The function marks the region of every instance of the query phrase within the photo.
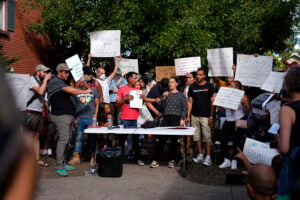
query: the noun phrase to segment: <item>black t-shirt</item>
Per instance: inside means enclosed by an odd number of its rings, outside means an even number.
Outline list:
[[[162,94],[160,89],[160,85],[158,84],[154,86],[149,92],[147,96],[149,98],[161,98]],[[155,102],[152,103],[152,104],[155,108],[161,112],[163,111],[160,108],[159,104]],[[157,116],[154,114],[156,113],[153,113],[149,108],[149,110],[153,117]]]
[[[51,114],[54,115],[74,115],[75,113],[75,107],[74,103],[71,98],[73,98],[72,95],[62,91],[63,86],[64,87],[70,87],[64,81],[56,76],[54,76],[48,83],[47,87],[48,93],[48,100],[51,106]]]
[[[288,106],[293,109],[296,115],[296,119],[294,124],[292,126],[290,140],[290,150],[298,146],[300,146],[300,137],[299,133],[300,129],[300,101],[294,101],[286,104]]]
[[[193,101],[191,114],[198,117],[210,117],[210,110],[211,102],[211,98],[215,92],[212,84],[211,84],[207,82],[203,85],[199,85],[196,83],[192,83],[194,84],[190,85],[188,93],[188,97],[192,97]]]

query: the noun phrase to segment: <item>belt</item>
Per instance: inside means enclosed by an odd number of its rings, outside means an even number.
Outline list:
[[[41,115],[43,113],[41,112],[30,110],[26,110],[26,113],[35,114]]]

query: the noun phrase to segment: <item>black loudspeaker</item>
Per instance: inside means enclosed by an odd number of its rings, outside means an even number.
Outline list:
[[[98,175],[102,177],[121,177],[123,172],[123,156],[121,150],[121,148],[108,148],[103,151],[101,151],[97,152],[96,157],[96,161],[98,165]]]

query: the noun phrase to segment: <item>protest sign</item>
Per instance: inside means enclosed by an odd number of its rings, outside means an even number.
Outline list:
[[[119,56],[120,54],[120,43],[121,31],[119,30],[108,30],[106,31],[98,31],[90,33],[90,41],[91,47],[90,45],[91,50],[90,51],[93,57],[112,57]]]
[[[267,78],[269,74],[272,70],[273,57],[271,56],[258,56],[256,57],[252,55],[248,55],[238,54],[237,57],[237,67],[236,71],[235,80],[239,80],[242,84],[242,85],[246,86],[261,87]]]
[[[30,78],[29,74],[22,74],[6,73],[5,75],[9,86],[13,94],[17,107],[20,111],[25,111],[27,107],[27,103],[29,99],[29,88],[30,90],[29,82]]]
[[[217,77],[221,76],[225,77],[229,77],[233,76],[233,72],[232,68],[233,62],[233,49],[231,46],[230,48],[226,48],[208,49],[207,52],[207,58],[209,67],[209,71],[208,76],[213,77]]]
[[[277,100],[274,100],[270,101],[270,102],[266,104],[266,109],[269,111],[270,115],[270,124],[279,123],[279,114],[281,105],[281,101]]]
[[[238,89],[225,87],[221,87],[218,92],[214,101],[213,105],[214,105],[230,109],[237,110],[238,107],[244,94],[244,91]]]
[[[83,69],[82,71],[83,66],[81,61],[78,55],[77,54],[65,60],[66,63],[71,70],[72,68],[71,72],[73,77],[75,81],[75,82],[79,80],[83,75]]]
[[[156,66],[155,71],[156,69],[156,81],[160,81],[163,78],[169,78],[173,76],[176,76],[175,67],[176,66]]]
[[[142,95],[142,90],[132,90],[131,92],[130,90],[130,95],[134,96],[133,97],[132,101],[131,99],[130,102],[130,108],[142,108],[143,104],[143,99],[140,98],[140,95]]]
[[[201,58],[199,57],[190,57],[186,58],[181,58],[175,59],[175,66],[176,76],[183,76],[187,73],[189,73],[193,71],[195,71],[199,68],[201,68]]]
[[[282,88],[283,84],[284,77],[286,73],[284,72],[272,72],[274,71],[270,72],[267,78],[261,87],[261,89],[267,91],[272,92],[279,93]]]
[[[121,72],[126,72],[124,73],[133,72],[131,71],[138,73],[139,73],[138,60],[139,59],[124,59],[124,58],[120,61],[119,65],[119,69],[120,67]]]
[[[279,154],[278,150],[276,149],[272,149],[270,148],[270,144],[261,142],[258,141],[250,138],[247,138],[245,142],[243,152],[249,161],[250,163],[257,164],[265,164],[271,166],[271,164],[273,157]]]
[[[146,105],[143,105],[142,108],[139,109],[140,116],[139,116],[138,120],[138,124],[142,124],[146,121],[153,121],[153,118],[151,114]]]

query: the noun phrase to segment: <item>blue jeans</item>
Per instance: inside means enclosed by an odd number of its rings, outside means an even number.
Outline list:
[[[141,157],[139,143],[139,135],[132,135],[133,141],[133,149],[135,154],[134,157],[135,161],[140,160]],[[121,124],[124,125],[124,128],[136,128],[137,126],[137,120],[121,120]],[[120,144],[122,151],[122,153],[124,153],[125,141],[127,137],[127,135],[120,135]]]
[[[84,129],[85,129],[92,124],[92,119],[90,118],[78,118],[78,126],[76,139],[75,143],[75,147],[74,152],[81,152],[82,145],[84,133]]]

